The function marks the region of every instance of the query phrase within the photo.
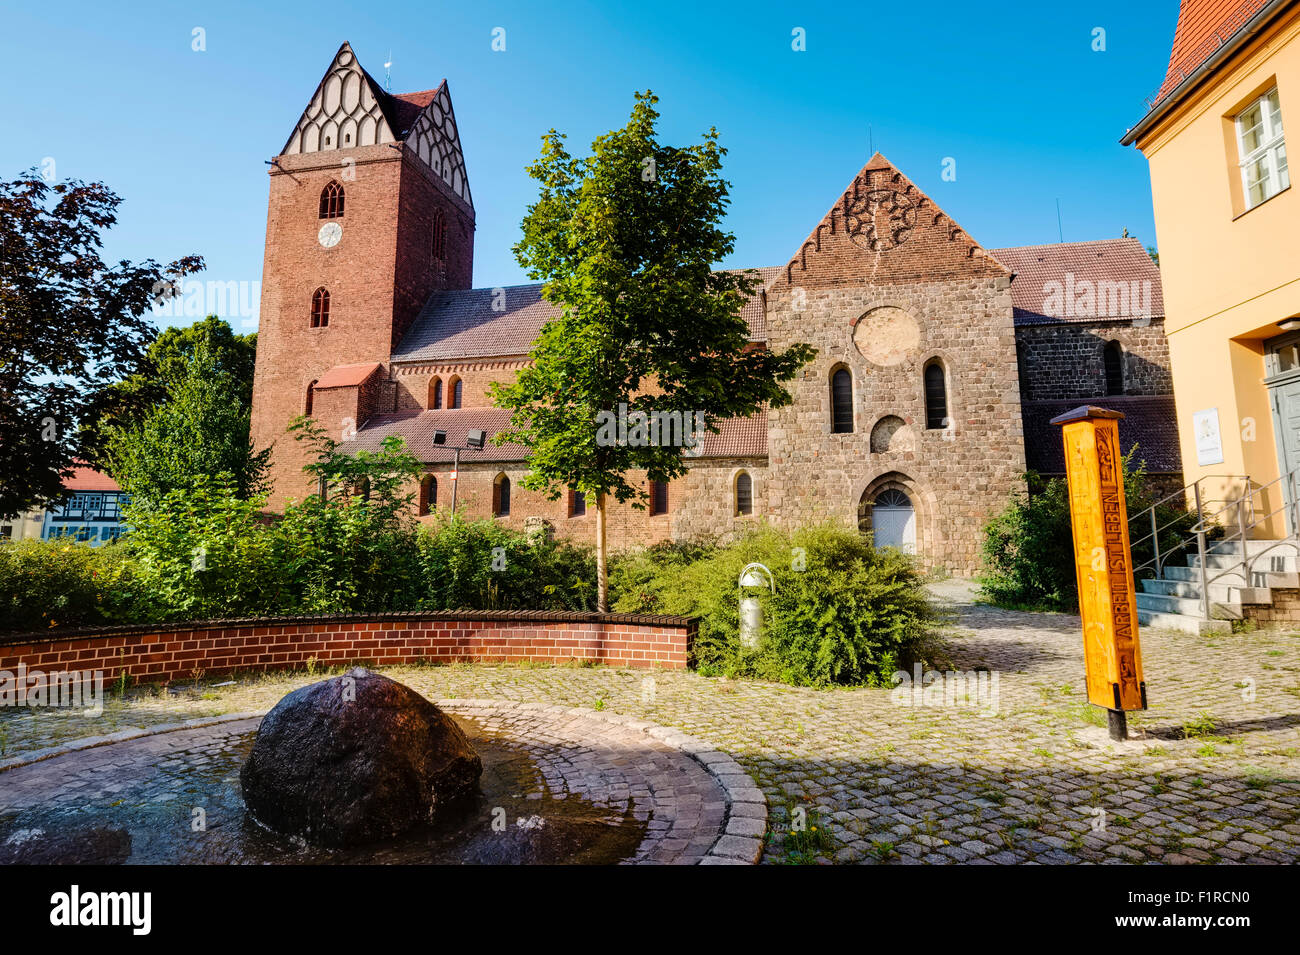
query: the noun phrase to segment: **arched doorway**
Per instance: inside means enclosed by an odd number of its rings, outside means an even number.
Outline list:
[[[870,516],[874,544],[876,548],[895,547],[907,553],[914,553],[916,545],[916,512],[912,501],[905,492],[896,488],[886,488],[877,495],[871,505]]]

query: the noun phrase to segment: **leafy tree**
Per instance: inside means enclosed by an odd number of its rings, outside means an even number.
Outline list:
[[[187,326],[172,326],[161,330],[150,345],[142,371],[98,390],[83,428],[84,455],[89,462],[105,467],[109,465],[108,436],[113,428],[129,428],[142,422],[150,410],[166,401],[171,389],[187,375],[190,362],[199,348],[206,348],[216,368],[231,378],[238,386],[235,392],[240,407],[250,415],[257,334],[236,335],[227,321],[214,314]]]
[[[144,315],[165,283],[203,268],[201,258],[188,255],[164,269],[152,259],[108,265],[99,257],[104,233],[115,224],[119,197],[101,183],[71,181],[50,185],[33,170],[0,184],[0,516],[11,516],[25,509],[59,500],[63,496],[62,477],[87,450],[81,427],[98,391],[106,384],[137,372],[145,362],[145,351],[155,329]]]
[[[597,417],[626,404],[645,414],[702,415],[708,430],[717,431],[716,418],[753,415],[765,405],[782,408],[793,400],[783,386],[816,352],[802,343],[781,352],[750,348],[748,328],[740,313],[756,282],[746,273],[713,270],[733,250],[735,237],[721,228],[730,186],[719,174],[724,153],[712,128],[698,145],[677,148],[657,141],[656,95],[638,92],[628,125],[597,138],[587,159],[571,157],[555,129],[544,135],[541,156],[527,170],[540,184],[540,198],[528,208],[515,254],[532,278],[544,280],[543,294],[560,312],[544,326],[531,351],[531,364],[510,384],[493,386],[494,402],[512,410],[511,427],[496,438],[528,447],[530,471],[521,483],[554,499],[572,487],[595,501],[598,609],[608,608],[605,531],[609,499],[645,507],[646,490],[628,480],[629,471],[644,470],[649,480],[667,481],[684,474],[683,448],[665,444],[617,444],[598,439]]]
[[[125,491],[147,501],[161,500],[169,491],[192,488],[205,476],[228,474],[241,498],[253,496],[263,488],[270,455],[269,449],[255,450],[251,444],[249,407],[243,400],[242,383],[219,365],[216,355],[201,342],[185,362],[170,372],[181,376],[170,381],[167,400],[146,413],[143,422],[131,427],[108,427],[109,470]]]
[[[379,451],[350,452],[345,443],[335,441],[311,418],[300,415],[291,422],[287,430],[294,438],[310,447],[315,459],[303,467],[303,471],[325,482],[328,499],[362,498],[394,524],[413,521],[412,510],[414,496],[409,489],[414,479],[423,473],[423,464],[405,449],[405,439],[391,435],[384,439]]]

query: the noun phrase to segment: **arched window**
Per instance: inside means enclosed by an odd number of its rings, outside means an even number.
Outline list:
[[[436,477],[432,475],[428,475],[422,480],[420,489],[418,513],[422,516],[430,514],[437,507],[437,500],[438,486]]]
[[[305,409],[304,414],[307,416],[311,416],[313,412],[314,396],[314,392],[316,381],[315,379],[308,385],[306,393]]]
[[[1124,383],[1123,352],[1119,341],[1110,341],[1104,346],[1103,353],[1106,395],[1123,395],[1125,390]]]
[[[662,515],[668,513],[668,483],[661,481],[651,481],[649,489],[650,505],[650,515]]]
[[[463,387],[463,381],[459,378],[454,378],[450,385],[449,404],[449,408],[457,409],[462,407]]]
[[[330,181],[324,188],[320,196],[319,211],[319,218],[324,219],[340,218],[344,216],[344,204],[345,196],[343,187],[335,181]]]
[[[740,472],[737,477],[735,487],[735,507],[737,516],[751,515],[753,511],[753,486],[751,476],[746,472]]]
[[[441,378],[434,378],[430,385],[428,406],[432,409],[441,409],[443,400],[443,383]]]
[[[853,429],[853,389],[851,373],[845,368],[839,368],[831,375],[831,420],[833,433],[851,433]]]
[[[431,247],[432,251],[432,258],[437,262],[443,262],[446,257],[446,221],[442,211],[436,211],[433,222]]]
[[[582,491],[575,490],[570,492],[570,500],[569,517],[578,517],[585,516],[587,509],[585,495]]]
[[[511,483],[508,477],[503,474],[497,478],[494,484],[493,499],[493,512],[496,517],[508,516],[510,512],[511,500]]]
[[[928,363],[924,370],[924,382],[926,417],[926,429],[943,429],[948,427],[949,419],[945,371],[941,360],[935,359]]]
[[[311,309],[311,328],[327,327],[329,323],[330,299],[330,293],[322,287],[315,290],[312,296]]]

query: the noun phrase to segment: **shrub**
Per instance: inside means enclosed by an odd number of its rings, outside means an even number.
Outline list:
[[[152,615],[137,567],[120,543],[94,548],[88,544],[63,541],[26,540],[0,543],[0,632],[40,631],[53,627],[75,627],[114,624]]]
[[[425,583],[421,606],[425,609],[445,610],[466,609],[554,609],[589,610],[595,605],[595,560],[589,549],[543,539],[530,542],[526,535],[508,529],[491,520],[466,521],[460,518],[441,517],[430,527],[420,530],[419,543]]]
[[[286,583],[277,566],[275,541],[261,513],[262,498],[240,499],[234,482],[224,475],[197,481],[191,489],[169,491],[155,502],[133,501],[124,518],[133,530],[121,540],[138,560],[142,582],[161,609],[164,620],[257,616],[279,606]]]
[[[985,526],[982,545],[983,567],[980,582],[983,597],[1000,606],[1021,609],[1078,612],[1078,595],[1068,490],[1065,478],[1045,480],[1032,472],[1026,475],[1028,491],[1014,495],[1008,506]],[[1143,466],[1133,467],[1136,445],[1122,459],[1126,502],[1129,515],[1136,515],[1155,504],[1155,495]],[[1168,555],[1189,533],[1195,518],[1171,502],[1156,508],[1162,554]],[[1152,558],[1154,551],[1149,539],[1133,549],[1132,557],[1135,567]],[[1150,532],[1148,522],[1131,528],[1131,538],[1138,540]]]
[[[705,672],[724,672],[811,686],[887,684],[891,675],[912,659],[937,617],[923,587],[923,578],[914,560],[894,549],[876,550],[862,534],[827,524],[790,533],[764,527],[726,547],[692,549],[690,545],[658,548],[619,561],[611,586],[615,610],[695,615],[701,621],[693,652],[695,666]],[[775,575],[776,593],[762,598],[765,628],[759,649],[751,651],[739,646],[739,575],[742,567],[753,560],[764,563]]]

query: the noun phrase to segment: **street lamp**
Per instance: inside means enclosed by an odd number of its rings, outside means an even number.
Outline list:
[[[452,485],[451,494],[451,515],[454,517],[456,511],[460,447],[453,449],[454,457],[451,478]],[[470,450],[483,450],[486,440],[485,430],[477,429],[467,431],[466,448]],[[442,430],[434,430],[432,437],[432,442],[434,446],[446,445],[446,432]]]

